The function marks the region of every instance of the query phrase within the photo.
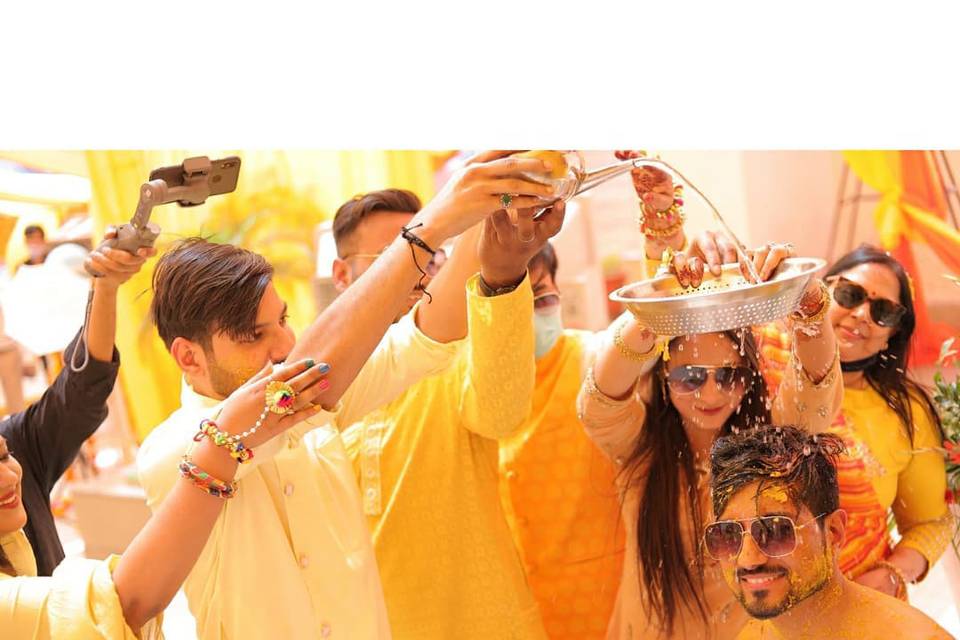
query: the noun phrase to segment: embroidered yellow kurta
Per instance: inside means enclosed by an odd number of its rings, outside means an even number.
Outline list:
[[[887,524],[887,516],[891,508],[904,546],[920,552],[928,561],[928,568],[934,565],[948,546],[955,526],[945,501],[946,479],[944,457],[938,450],[940,438],[925,409],[915,398],[911,400],[914,434],[913,444],[896,414],[876,391],[869,389],[845,389],[841,413],[830,430],[843,438],[847,448],[838,461],[838,479],[841,505],[848,513],[845,541],[839,558],[841,570],[850,578],[855,578],[891,554],[893,545]],[[772,385],[779,381],[790,349],[789,336],[781,325],[775,323],[762,328],[758,334],[768,383]]]
[[[513,434],[528,414],[534,381],[532,294],[528,278],[513,292],[492,298],[479,296],[475,277],[467,283],[469,336],[447,371],[420,382],[390,404],[344,431],[344,440],[363,491],[393,633],[397,639],[513,640],[543,637],[542,624],[500,504],[498,492],[498,439]]]
[[[601,394],[589,373],[578,399],[579,411],[586,431],[619,468],[625,463],[634,447],[644,425],[646,410],[645,400],[651,391],[649,373],[656,359],[648,361],[635,393],[625,400],[615,400]],[[623,497],[622,516],[626,530],[626,547],[619,592],[607,636],[610,640],[663,638],[657,621],[647,614],[646,594],[640,580],[637,538],[637,525],[642,487],[619,481]],[[788,366],[771,410],[774,423],[799,425],[815,432],[826,430],[840,408],[843,390],[837,360],[829,373],[819,384],[814,384],[802,374],[792,362]],[[710,616],[706,625],[695,611],[681,609],[674,632],[676,638],[725,640],[736,636],[748,619],[747,614],[735,600],[721,573],[719,563],[705,557],[704,594]],[[712,519],[709,495],[709,478],[704,474],[699,478],[698,487],[703,523]],[[689,543],[690,537],[699,537],[702,532],[692,532],[686,507],[681,505],[681,526],[686,554],[693,565],[694,552]]]
[[[873,388],[845,390],[842,410],[844,421],[862,447],[857,451],[847,452],[863,459],[865,472],[873,487],[876,498],[885,512],[892,508],[897,527],[902,537],[899,544],[920,552],[932,568],[949,544],[955,527],[945,500],[946,483],[945,460],[939,449],[941,443],[934,425],[919,402],[911,400],[914,435],[912,444],[895,413]],[[853,537],[845,543],[844,552],[857,543],[855,531]],[[850,572],[857,576],[869,567],[856,565]]]
[[[358,418],[394,397],[420,378],[440,370],[448,361],[439,362],[432,350],[435,344],[418,331],[410,314],[390,329],[333,413],[321,413],[257,449],[251,462],[238,467],[238,495],[226,504],[199,559],[183,586],[201,640],[311,640],[320,638],[377,639],[390,637],[381,585],[356,482],[337,430],[331,424],[337,416]],[[138,453],[138,470],[152,510],[157,508],[179,477],[177,462],[191,443],[201,419],[215,415],[221,403],[198,395],[184,384],[181,408],[151,433]]]
[[[12,577],[0,572],[0,637],[11,640],[137,640],[162,640],[160,617],[147,623],[137,636],[126,624],[111,573],[120,557],[114,556],[105,561],[69,559],[60,564],[51,577],[36,577],[36,562],[23,530],[1,537],[0,544],[19,575]]]
[[[536,362],[536,381],[531,414],[518,433],[500,443],[501,497],[550,640],[599,640],[605,636],[618,588],[623,559],[623,527],[619,515],[620,505],[613,464],[586,435],[577,417],[576,399],[587,368],[592,365],[603,334],[566,329],[552,350]]]

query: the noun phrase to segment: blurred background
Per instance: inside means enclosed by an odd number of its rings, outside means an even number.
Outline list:
[[[340,204],[357,194],[388,187],[410,189],[426,202],[471,153],[464,151],[250,151],[223,149],[186,149],[155,151],[0,151],[0,305],[3,315],[0,349],[1,412],[15,412],[37,399],[63,365],[60,353],[82,324],[88,285],[82,266],[84,253],[99,242],[106,225],[126,222],[133,215],[141,185],[154,167],[178,164],[186,157],[239,155],[243,162],[237,191],[188,209],[170,205],[156,208],[152,218],[163,230],[157,245],[160,251],[180,237],[198,235],[239,245],[263,254],[276,268],[275,286],[290,305],[291,323],[299,332],[335,297],[329,271],[335,254],[329,223]],[[952,173],[960,167],[960,151],[651,151],[677,168],[712,200],[738,236],[750,247],[774,240],[792,242],[800,255],[832,259],[866,241],[891,251],[910,271],[927,315],[921,318],[914,360],[917,376],[928,383],[937,369],[952,380],[956,369],[938,361],[943,341],[960,333],[960,289],[942,275],[960,273],[960,203]],[[118,340],[122,365],[109,416],[59,488],[54,500],[68,554],[101,557],[123,549],[149,516],[132,467],[137,444],[179,404],[180,381],[176,368],[147,318],[152,263],[120,290]],[[606,299],[608,291],[639,278],[643,241],[635,220],[639,206],[628,174],[584,194],[570,204],[564,229],[555,240],[566,327],[601,329],[620,311]],[[911,599],[953,633],[959,635],[960,569],[955,552],[948,552],[926,581],[912,590]],[[686,233],[717,228],[706,207],[688,189]],[[166,618],[170,637],[192,638],[190,618],[179,599]],[[583,151],[588,169],[614,162],[613,151]]]

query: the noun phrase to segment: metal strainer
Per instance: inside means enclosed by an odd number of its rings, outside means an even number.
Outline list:
[[[782,262],[768,281],[758,284],[749,284],[741,274],[738,264],[724,264],[721,276],[713,276],[708,270],[700,287],[683,289],[674,275],[665,275],[627,285],[610,294],[610,299],[624,304],[642,326],[648,327],[659,335],[674,336],[725,331],[747,326],[765,324],[785,317],[794,310],[810,278],[827,264],[824,260],[813,258],[789,258]]]

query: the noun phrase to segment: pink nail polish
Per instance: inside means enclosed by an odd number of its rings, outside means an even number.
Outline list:
[[[318,384],[318,388],[322,390],[327,390],[325,389],[329,388],[330,384],[328,380],[321,380]]]

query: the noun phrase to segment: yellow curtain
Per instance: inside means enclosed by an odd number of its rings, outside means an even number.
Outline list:
[[[312,281],[315,270],[315,230],[318,223],[331,217],[342,202],[361,192],[389,187],[406,188],[428,201],[434,194],[433,175],[440,153],[420,151],[298,151],[170,150],[166,151],[90,151],[86,153],[92,189],[91,213],[95,227],[95,237],[100,237],[105,226],[128,221],[136,206],[140,187],[154,167],[179,164],[185,157],[239,155],[243,161],[237,190],[233,194],[211,198],[202,206],[187,208],[170,205],[155,208],[152,219],[164,230],[157,245],[160,252],[179,238],[198,235],[236,244],[263,254],[276,267],[275,286],[289,304],[293,327],[301,331],[316,315]],[[179,404],[180,374],[149,320],[150,283],[154,265],[150,263],[119,293],[117,342],[121,355],[120,383],[129,407],[131,423],[140,441]]]
[[[960,248],[960,233],[941,217],[913,203],[904,185],[903,164],[905,160],[901,151],[844,151],[843,156],[856,175],[880,194],[881,200],[874,213],[882,247],[890,251],[896,248],[903,237],[929,242],[935,237],[950,247]],[[936,251],[948,263],[957,255],[948,251]],[[938,250],[941,245],[934,240],[934,249]]]

